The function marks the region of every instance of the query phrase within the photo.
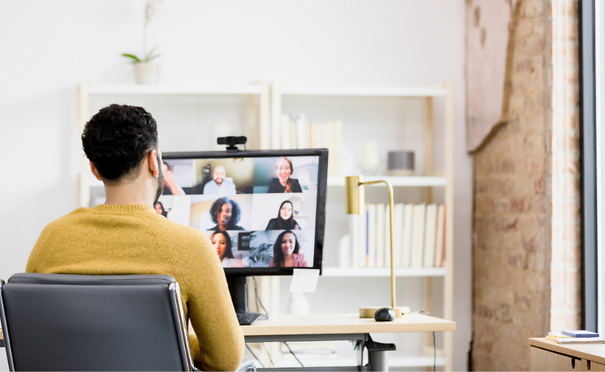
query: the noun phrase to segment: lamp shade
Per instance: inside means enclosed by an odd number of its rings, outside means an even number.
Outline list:
[[[365,199],[364,189],[361,184],[363,181],[363,176],[350,176],[346,177],[345,183],[346,211],[347,214],[362,214],[364,209]]]

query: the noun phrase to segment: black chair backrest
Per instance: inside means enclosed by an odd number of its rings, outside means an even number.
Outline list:
[[[164,275],[121,275],[101,276],[50,274],[15,274],[5,283],[0,283],[0,297],[1,317],[9,366],[10,370],[47,371],[53,370],[106,371],[156,370],[171,371],[177,370],[184,371],[193,369],[178,283],[172,277]]]

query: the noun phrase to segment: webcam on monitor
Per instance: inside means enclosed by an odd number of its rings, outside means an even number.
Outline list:
[[[247,137],[243,136],[228,136],[226,137],[218,137],[217,140],[217,144],[222,145],[227,145],[226,151],[240,151],[238,147],[235,145],[244,145],[244,149],[247,141]]]

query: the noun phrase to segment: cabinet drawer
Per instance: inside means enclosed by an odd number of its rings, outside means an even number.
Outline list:
[[[582,360],[582,371],[595,371],[599,372],[601,371],[605,371],[605,364],[601,364],[599,363],[593,362],[583,359]]]
[[[581,359],[560,354],[548,351],[535,347],[531,347],[531,367],[532,371],[582,371]]]

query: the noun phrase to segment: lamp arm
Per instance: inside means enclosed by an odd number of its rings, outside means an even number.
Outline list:
[[[393,234],[394,236],[393,223],[394,219],[393,215],[394,203],[394,198],[393,187],[388,181],[384,180],[377,180],[375,181],[360,182],[358,186],[364,186],[382,183],[386,184],[389,194],[389,206],[390,228],[389,232],[390,238],[390,250],[391,292],[391,306],[394,310],[396,307],[396,285],[394,271],[394,256],[393,258],[394,243]]]

